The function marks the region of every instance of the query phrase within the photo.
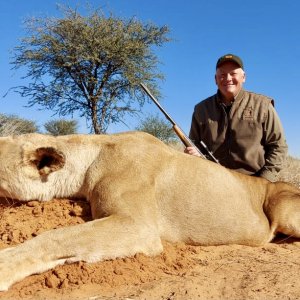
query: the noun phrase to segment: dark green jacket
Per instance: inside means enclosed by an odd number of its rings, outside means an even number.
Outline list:
[[[273,102],[271,98],[243,90],[242,89],[235,99],[230,109],[227,113],[225,107],[221,102],[219,92],[196,105],[193,114],[190,135],[191,140],[201,149],[200,140],[204,142],[223,166],[248,175],[256,175],[264,177],[271,181],[275,181],[277,174],[281,169],[287,153],[287,147],[282,126],[278,116],[272,104]]]

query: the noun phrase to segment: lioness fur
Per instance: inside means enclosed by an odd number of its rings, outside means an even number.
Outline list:
[[[162,240],[202,245],[239,244],[257,246],[271,241],[277,232],[300,237],[300,190],[284,182],[272,183],[263,179],[243,175],[225,168],[215,163],[174,150],[150,135],[138,132],[112,135],[75,135],[56,137],[34,134],[0,138],[0,197],[7,197],[24,201],[34,200],[47,201],[53,198],[85,197],[90,203],[94,221],[70,227],[48,231],[20,245],[0,251],[0,290],[5,291],[14,283],[29,275],[42,272],[61,264],[79,261],[93,262],[142,253],[154,256],[162,251]]]

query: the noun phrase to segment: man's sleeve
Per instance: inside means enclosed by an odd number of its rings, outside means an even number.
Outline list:
[[[265,143],[264,147],[265,151],[265,164],[263,168],[259,171],[259,176],[263,177],[273,182],[277,180],[278,173],[282,168],[287,155],[287,151],[288,149],[282,125],[278,115],[271,103],[268,108],[267,116],[264,125],[264,131],[265,137],[264,141]]]
[[[196,117],[196,110],[195,108],[192,116],[191,129],[190,127],[189,137],[194,144],[200,149],[200,146],[199,141],[201,140],[199,124]]]

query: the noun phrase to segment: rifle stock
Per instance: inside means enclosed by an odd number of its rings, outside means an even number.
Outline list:
[[[175,132],[179,138],[186,147],[194,147],[198,152],[201,157],[206,159],[205,155],[199,150],[196,146],[176,124],[174,124],[173,127],[172,127]]]
[[[207,159],[207,158],[200,150],[188,137],[180,128],[175,122],[163,108],[158,101],[152,94],[146,86],[142,83],[140,83],[140,85],[144,91],[157,106],[165,116],[172,124],[173,125],[173,129],[182,142],[186,147],[194,147],[198,152],[200,156],[201,157]],[[202,146],[206,151],[211,160],[217,163],[219,163],[217,159],[214,156],[208,149],[206,145],[202,141],[200,142]]]

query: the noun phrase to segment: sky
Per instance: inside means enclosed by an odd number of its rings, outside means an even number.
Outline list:
[[[300,1],[292,0],[258,0],[246,1],[234,0],[230,1],[214,0],[149,0],[89,0],[93,7],[102,7],[113,12],[117,17],[128,18],[135,17],[144,22],[152,22],[159,26],[167,25],[170,29],[170,37],[174,40],[154,50],[161,62],[158,67],[166,79],[159,83],[162,95],[161,104],[184,131],[188,134],[195,104],[216,93],[216,87],[214,79],[216,62],[219,57],[227,53],[233,53],[241,57],[244,63],[246,78],[244,89],[272,97],[275,101],[275,106],[284,128],[290,155],[300,158],[300,69],[300,27],[299,23]],[[79,6],[79,11],[84,13],[85,0],[80,1],[64,0],[12,0],[8,1],[2,0],[0,4],[0,66],[1,70],[0,91],[0,113],[11,114],[34,121],[43,129],[43,124],[50,120],[59,118],[41,107],[26,107],[28,99],[22,98],[16,93],[10,92],[4,97],[8,90],[23,83],[21,72],[13,70],[11,63],[13,50],[26,35],[23,24],[24,19],[31,17],[61,17],[57,4],[66,4],[74,8]],[[110,126],[107,132],[111,133],[134,129],[146,115],[161,114],[154,104],[149,103],[144,106],[142,115],[138,118],[126,118],[127,127],[121,124]],[[88,133],[85,120],[79,119],[79,132]]]

